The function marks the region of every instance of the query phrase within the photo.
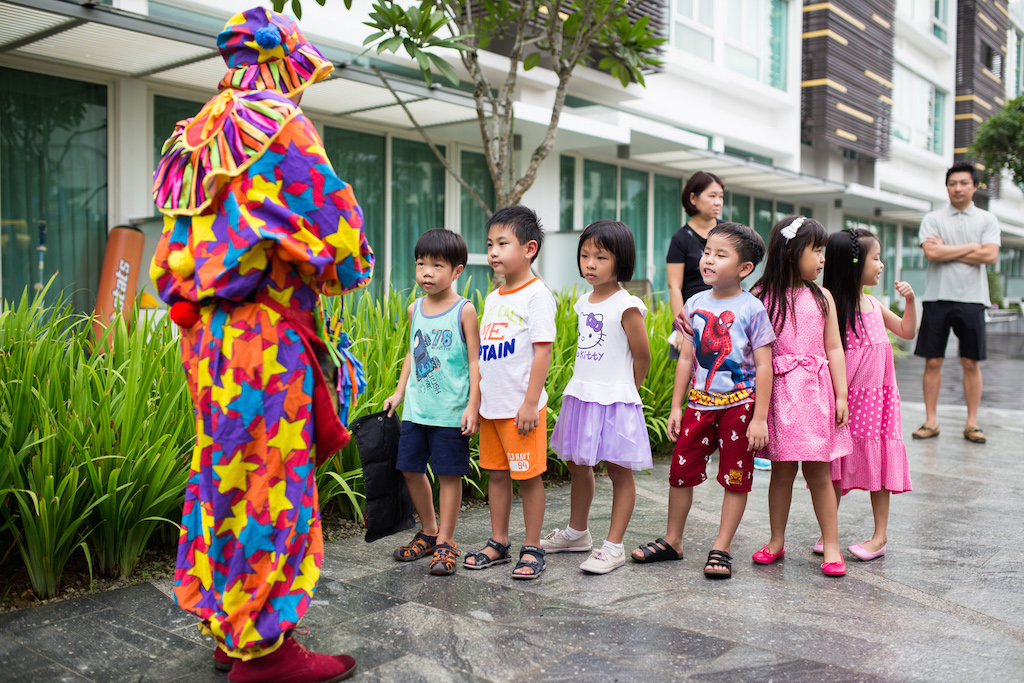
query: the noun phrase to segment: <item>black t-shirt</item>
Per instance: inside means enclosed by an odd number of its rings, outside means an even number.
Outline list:
[[[671,239],[666,259],[666,264],[684,264],[684,277],[682,285],[682,293],[684,302],[698,292],[710,289],[709,285],[705,284],[701,275],[699,265],[707,240],[695,232],[688,223],[676,232]],[[716,225],[722,221],[717,220]]]

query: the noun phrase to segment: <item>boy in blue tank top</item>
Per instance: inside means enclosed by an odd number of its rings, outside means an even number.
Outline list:
[[[403,472],[413,504],[421,520],[422,528],[411,542],[395,550],[394,559],[405,562],[414,561],[433,551],[430,573],[438,575],[454,574],[458,553],[453,536],[462,499],[462,476],[470,474],[469,437],[478,430],[480,398],[480,375],[478,362],[479,326],[475,306],[452,290],[452,284],[467,264],[468,248],[462,236],[445,229],[432,229],[422,235],[415,246],[416,282],[426,295],[409,306],[410,342],[395,392],[383,404],[390,417],[399,403],[405,402],[396,468]],[[428,460],[440,483],[439,516],[435,517],[431,485],[426,475]]]

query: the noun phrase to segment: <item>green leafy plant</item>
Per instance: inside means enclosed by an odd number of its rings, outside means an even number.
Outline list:
[[[44,305],[47,288],[30,299],[26,291],[17,303],[4,303],[0,319],[0,459],[0,529],[17,543],[37,594],[48,597],[56,587],[67,558],[76,547],[85,550],[91,567],[93,556],[100,573],[130,575],[155,531],[173,526],[180,513],[194,433],[194,415],[181,366],[179,346],[168,320],[152,325],[134,311],[129,326],[119,317],[103,339],[94,341],[91,317],[77,314],[60,294],[53,305]]]
[[[1007,102],[1000,111],[986,119],[980,126],[968,150],[968,155],[979,160],[985,167],[985,174],[989,177],[1004,169],[1010,172],[1013,183],[1024,190],[1024,96],[1020,96]]]

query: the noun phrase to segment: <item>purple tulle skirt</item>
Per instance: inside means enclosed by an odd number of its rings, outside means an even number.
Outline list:
[[[602,461],[635,470],[646,470],[653,466],[649,437],[643,413],[643,405],[619,403],[607,405],[582,401],[572,396],[565,396],[550,441],[550,447],[562,460],[581,465],[592,466]]]

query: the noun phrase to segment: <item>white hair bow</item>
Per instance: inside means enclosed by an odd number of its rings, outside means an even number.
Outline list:
[[[781,234],[788,241],[795,237],[799,229],[806,220],[805,216],[799,216],[792,221],[789,225],[781,229]]]

